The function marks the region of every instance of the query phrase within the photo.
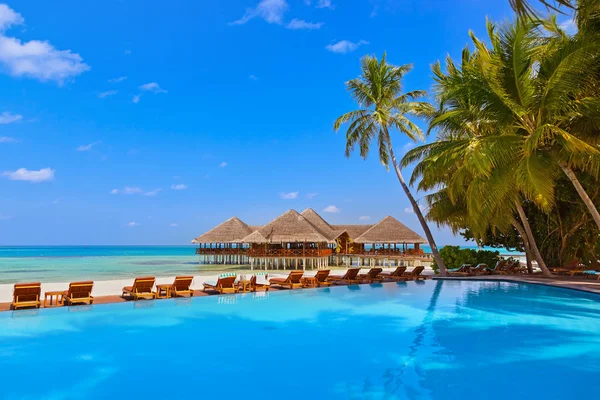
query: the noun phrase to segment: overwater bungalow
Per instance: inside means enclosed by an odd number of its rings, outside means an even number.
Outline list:
[[[325,268],[331,265],[400,265],[416,260],[424,260],[428,258],[420,248],[421,244],[426,243],[425,239],[393,217],[389,216],[375,224],[353,225],[331,225],[312,209],[308,208],[301,213],[291,209],[264,226],[250,226],[235,216],[193,240],[199,246],[196,251],[202,263],[231,264],[243,264],[250,265],[252,269]]]

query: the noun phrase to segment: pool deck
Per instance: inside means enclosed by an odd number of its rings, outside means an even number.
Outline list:
[[[600,294],[600,280],[591,280],[584,277],[577,276],[573,277],[567,276],[555,276],[548,278],[538,275],[493,275],[466,277],[448,277],[432,276],[427,277],[436,280],[444,280],[497,281],[520,282],[524,283],[537,284],[571,289],[593,293]],[[130,299],[125,299],[117,295],[111,295],[107,296],[94,296],[94,304],[121,303],[131,301]],[[194,297],[210,296],[219,294],[207,293],[201,290],[194,290]],[[0,303],[0,312],[11,310],[11,302]],[[268,291],[289,290],[284,288],[271,287]],[[226,293],[224,296],[230,296]],[[159,301],[163,299],[156,299]]]
[[[434,276],[433,279],[448,280],[479,280],[490,281],[495,280],[500,281],[521,282],[533,284],[540,284],[550,286],[566,288],[593,293],[600,294],[600,280],[595,280],[587,279],[582,276],[554,276],[549,278],[533,274],[535,275],[490,275],[466,277],[442,277]]]

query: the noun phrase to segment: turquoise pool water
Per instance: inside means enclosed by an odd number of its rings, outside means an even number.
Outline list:
[[[595,398],[600,391],[600,296],[542,286],[499,282],[428,281],[419,283],[395,283],[170,300],[0,313],[0,399],[230,398],[271,399],[478,399],[556,399]]]

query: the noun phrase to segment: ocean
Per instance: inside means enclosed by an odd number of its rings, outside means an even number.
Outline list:
[[[128,278],[135,276],[152,275],[156,276],[197,275],[221,268],[216,266],[199,264],[199,258],[195,253],[195,245],[184,245],[182,246],[0,246],[0,284],[35,281],[48,282],[63,282],[81,280],[102,280]],[[514,254],[501,249],[490,249],[500,251],[501,254]],[[430,251],[428,246],[421,246],[426,253]]]

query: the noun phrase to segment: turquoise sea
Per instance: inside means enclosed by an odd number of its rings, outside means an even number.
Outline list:
[[[178,274],[199,274],[210,267],[213,271],[215,267],[199,264],[199,257],[195,255],[195,245],[184,245],[182,246],[0,246],[0,284],[31,281],[54,282],[59,282],[90,279],[95,280],[128,278],[140,275],[171,276]],[[429,252],[429,247],[423,246],[424,252]],[[499,250],[502,254],[508,252]]]

